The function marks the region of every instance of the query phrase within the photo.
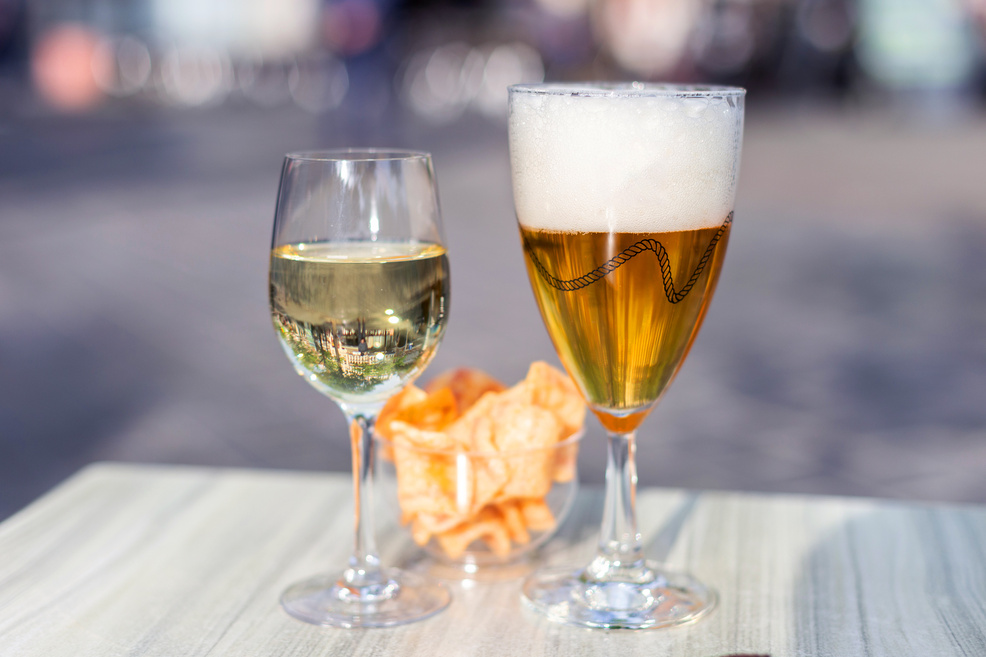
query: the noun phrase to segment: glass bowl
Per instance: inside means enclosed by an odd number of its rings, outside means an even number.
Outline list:
[[[411,538],[431,556],[444,563],[470,567],[511,564],[530,554],[549,539],[570,511],[578,487],[577,458],[583,430],[553,445],[502,452],[486,452],[425,448],[404,441],[393,442],[377,437],[379,483],[391,500],[379,502],[399,513],[399,523],[410,533]]]

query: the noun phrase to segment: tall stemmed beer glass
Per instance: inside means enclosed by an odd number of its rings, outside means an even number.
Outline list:
[[[591,627],[618,628],[664,627],[692,621],[712,610],[717,600],[715,592],[687,574],[668,571],[644,557],[635,517],[635,431],[668,386],[693,342],[713,293],[723,261],[729,235],[741,147],[745,90],[736,88],[629,84],[518,85],[510,88],[510,149],[515,205],[531,283],[545,323],[561,360],[608,433],[606,497],[598,555],[583,570],[545,569],[530,576],[523,587],[528,602],[554,620]]]
[[[318,576],[291,586],[280,598],[287,613],[312,624],[341,627],[382,627],[412,622],[440,611],[449,603],[449,593],[443,585],[410,573],[382,567],[376,552],[372,512],[373,422],[386,401],[421,373],[434,355],[445,329],[449,297],[449,271],[431,160],[427,153],[368,150],[347,150],[288,154],[283,165],[273,233],[269,286],[272,318],[280,341],[297,372],[314,387],[340,405],[351,426],[355,499],[355,546],[347,568],[340,574]]]

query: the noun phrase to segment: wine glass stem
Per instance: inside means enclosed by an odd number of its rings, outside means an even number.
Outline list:
[[[375,542],[375,530],[373,514],[373,480],[374,458],[373,430],[376,414],[364,413],[346,413],[351,429],[351,444],[355,507],[354,547],[349,562],[349,566],[343,576],[346,585],[357,589],[378,586],[384,583]]]
[[[641,540],[637,527],[635,505],[637,477],[635,461],[635,431],[624,433],[609,432],[606,478],[606,493],[598,554],[586,569],[585,580],[598,582],[613,581],[644,581],[653,576],[645,562]]]

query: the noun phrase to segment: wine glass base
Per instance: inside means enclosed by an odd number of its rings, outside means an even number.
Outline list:
[[[710,613],[719,601],[716,592],[689,575],[667,570],[655,563],[649,561],[647,565],[655,574],[654,580],[643,583],[620,582],[588,583],[583,579],[584,571],[568,567],[541,569],[525,579],[523,590],[525,601],[536,610],[556,622],[591,628],[620,629],[653,629],[671,627],[693,622]]]
[[[317,576],[294,584],[284,591],[280,599],[283,609],[292,616],[307,623],[328,627],[349,628],[396,626],[421,620],[437,613],[447,607],[451,598],[448,589],[440,583],[405,571],[383,570],[384,584],[361,591],[362,596],[355,594],[353,590],[340,585],[342,574]]]

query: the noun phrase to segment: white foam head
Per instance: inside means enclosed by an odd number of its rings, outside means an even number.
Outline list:
[[[740,154],[743,119],[743,90],[633,85],[617,87],[593,85],[541,85],[511,89],[510,102],[509,138],[515,206],[520,223],[527,228],[574,232],[661,232],[719,226],[733,207]]]

